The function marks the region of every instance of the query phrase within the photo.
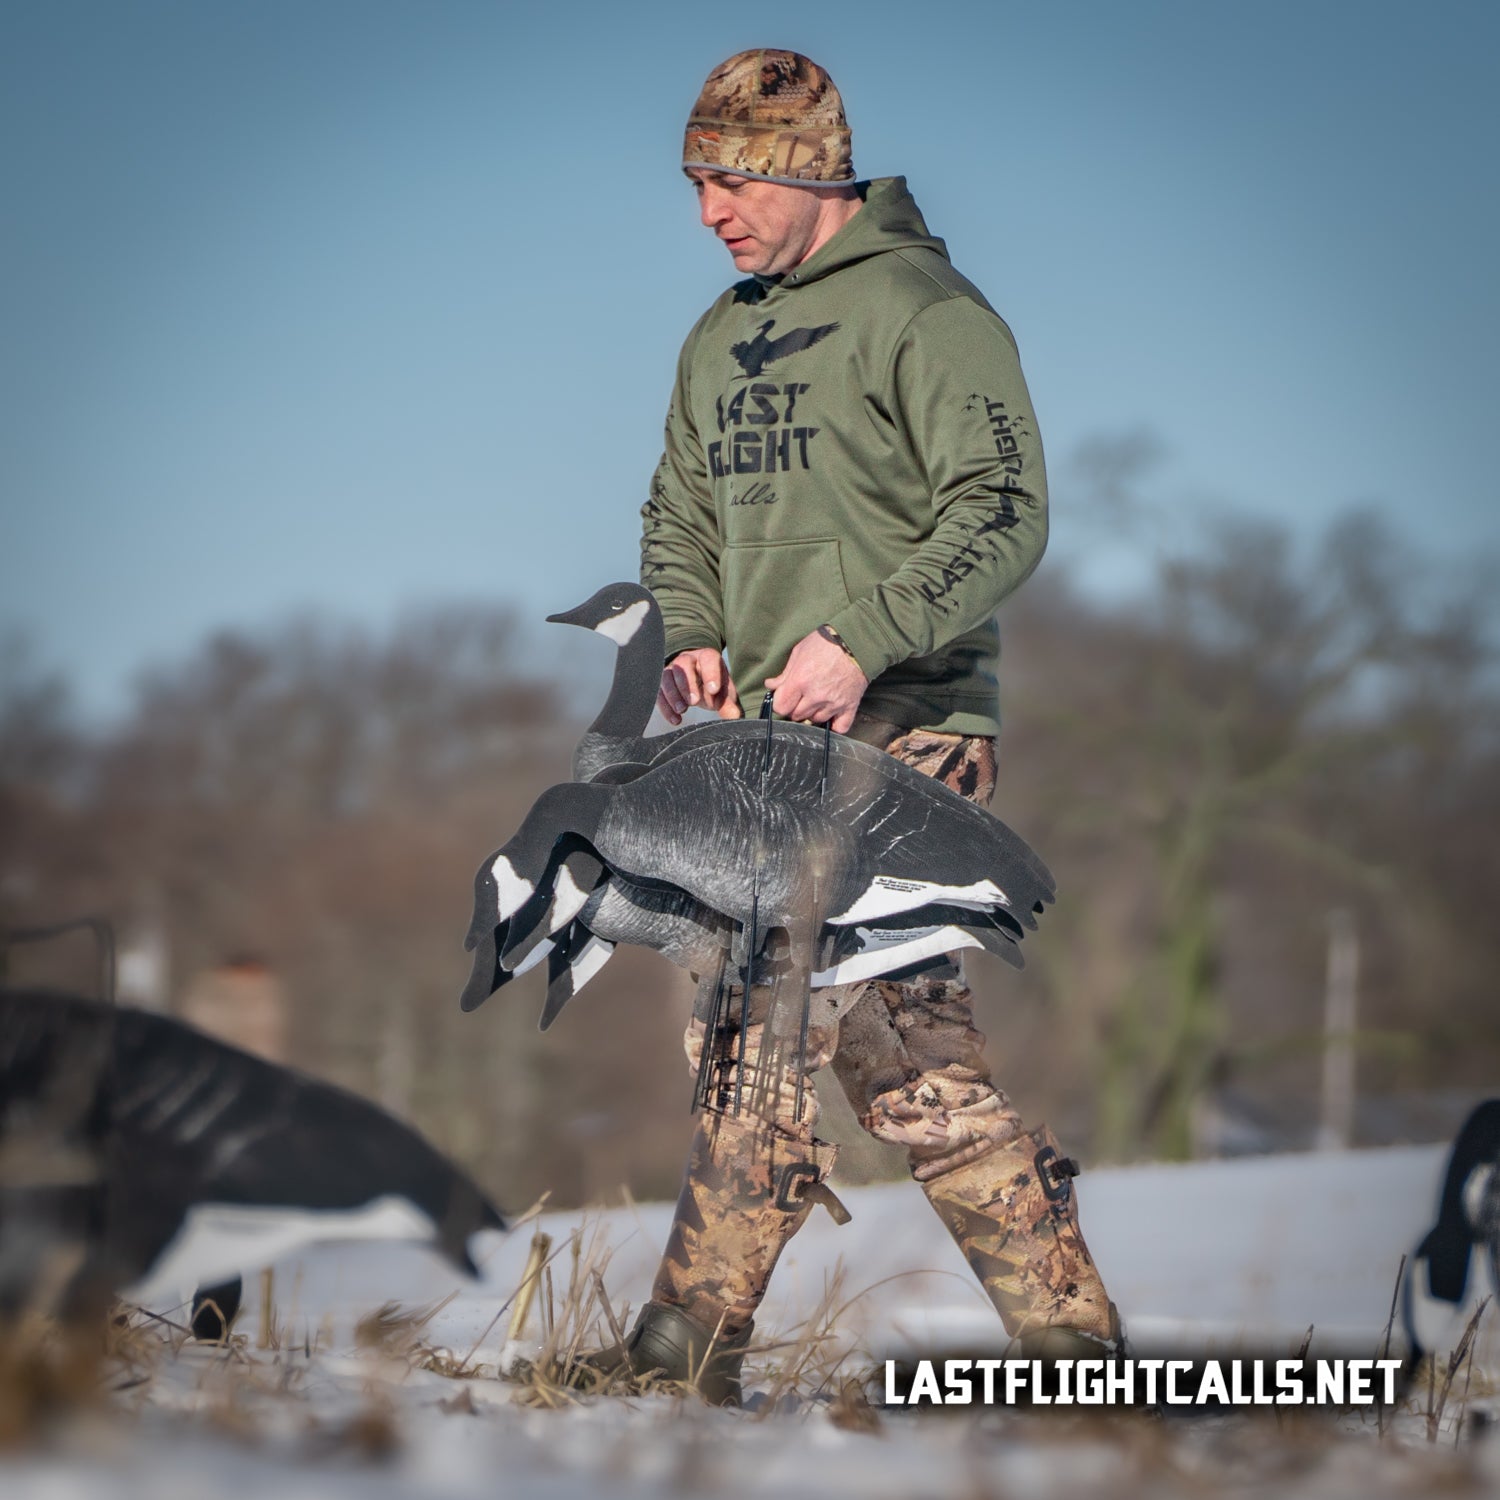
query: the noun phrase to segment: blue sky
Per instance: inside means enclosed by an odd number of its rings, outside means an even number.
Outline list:
[[[1070,507],[1074,453],[1089,438],[1150,430],[1163,454],[1151,482],[1161,539],[1177,543],[1223,508],[1262,514],[1310,533],[1348,504],[1378,505],[1407,540],[1471,567],[1500,543],[1489,451],[1500,313],[1493,74],[1500,6],[1270,3],[805,4],[764,23],[728,7],[305,0],[11,0],[0,14],[0,265],[1,627],[21,627],[93,714],[117,711],[141,666],[182,656],[210,627],[256,627],[307,607],[382,625],[420,601],[496,597],[537,619],[636,569],[637,522],[681,337],[733,272],[677,170],[682,122],[708,68],[746,45],[792,45],[826,64],[846,96],[860,175],[906,174],[931,227],[1016,330],[1053,471],[1055,557],[1108,588],[1140,577],[1140,539],[1111,536]]]

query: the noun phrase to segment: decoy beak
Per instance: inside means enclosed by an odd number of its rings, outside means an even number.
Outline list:
[[[465,937],[464,945],[465,951],[473,951],[477,945],[493,934],[498,920],[499,894],[498,887],[490,870],[492,860],[486,862],[476,874],[474,885],[475,891],[475,903],[470,925]]]
[[[546,617],[547,623],[562,623],[580,625],[584,624],[582,617],[586,605],[581,605],[569,611],[552,614]]]
[[[513,976],[498,962],[496,933],[492,930],[475,945],[473,965],[470,978],[460,998],[460,1009],[466,1013],[475,1010]]]

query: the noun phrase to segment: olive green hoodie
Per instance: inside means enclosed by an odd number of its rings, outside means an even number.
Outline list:
[[[824,622],[838,630],[870,681],[861,709],[907,728],[994,735],[998,726],[995,607],[1034,570],[1047,540],[1043,451],[1012,335],[977,290],[951,267],[942,241],[930,235],[902,178],[863,183],[864,206],[806,262],[778,280],[751,279],[732,286],[697,323],[683,347],[666,428],[665,451],[643,511],[642,582],[654,591],[666,618],[668,655],[696,647],[726,648],[740,701],[751,715],[797,641]]]

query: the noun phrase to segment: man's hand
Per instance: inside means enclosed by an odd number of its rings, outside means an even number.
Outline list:
[[[722,719],[738,719],[744,717],[735,688],[721,654],[709,647],[679,652],[664,669],[657,702],[658,710],[671,725],[678,725],[689,707],[699,705],[717,712]]]
[[[854,659],[838,645],[814,631],[796,644],[781,675],[766,680],[766,687],[774,692],[773,706],[777,712],[790,719],[821,724],[830,722],[835,733],[848,733],[869,682]]]

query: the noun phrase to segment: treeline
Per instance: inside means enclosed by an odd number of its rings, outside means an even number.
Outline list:
[[[1307,1143],[1316,1115],[1329,921],[1339,911],[1359,937],[1359,1081],[1365,1099],[1476,1091],[1500,1078],[1500,929],[1491,912],[1500,890],[1500,700],[1486,603],[1420,571],[1397,539],[1369,518],[1348,517],[1305,556],[1273,529],[1240,526],[1161,568],[1149,604],[1091,605],[1049,566],[1006,609],[1001,779],[994,808],[1041,850],[1059,879],[1059,900],[1028,944],[1023,975],[984,960],[970,964],[996,1075],[1031,1121],[1045,1118],[1091,1159],[1187,1154],[1219,1140],[1204,1122],[1236,1109],[1274,1144]],[[194,975],[241,954],[264,961],[288,994],[295,1061],[390,1104],[475,1169],[513,1210],[545,1190],[569,1203],[626,1185],[639,1196],[674,1195],[690,1124],[680,1034],[691,998],[686,980],[652,955],[622,952],[545,1037],[535,1030],[543,980],[528,975],[472,1016],[458,1013],[473,871],[546,784],[566,778],[572,743],[604,692],[607,662],[584,641],[566,658],[499,610],[469,608],[413,615],[383,637],[307,621],[262,634],[221,634],[144,681],[122,723],[86,733],[70,717],[65,686],[40,674],[13,641],[0,655],[0,927],[102,912],[123,935],[157,933],[170,960],[165,1002],[175,1006]],[[10,949],[9,977],[93,986],[93,964],[82,943]],[[890,1165],[878,1152],[854,1149],[845,1160],[856,1175]]]

